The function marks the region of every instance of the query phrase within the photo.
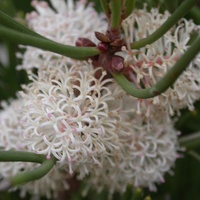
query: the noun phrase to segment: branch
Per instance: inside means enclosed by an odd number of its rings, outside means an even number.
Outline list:
[[[194,158],[198,161],[200,162],[200,154],[199,154],[196,152],[192,150],[188,151],[188,154]]]
[[[50,51],[69,57],[77,59],[82,59],[96,55],[97,55],[101,52],[95,47],[77,47],[60,44],[51,40],[47,39],[45,39],[29,35],[22,33],[19,32],[3,26],[0,26],[0,37],[2,38],[18,44],[21,44],[35,47]]]
[[[43,155],[41,155],[29,152],[17,151],[6,151],[0,150],[0,162],[8,162],[12,161],[16,162],[20,161],[25,162],[30,162],[39,163],[41,164],[45,159],[46,161],[46,157]]]
[[[19,162],[19,161],[23,162],[27,162],[40,163],[41,165],[37,168],[31,171],[30,171],[19,173],[13,177],[12,176],[9,180],[5,180],[1,183],[0,187],[0,191],[4,191],[7,190],[12,187],[35,180],[42,178],[45,175],[50,171],[55,164],[56,163],[56,159],[53,157],[50,159],[48,161],[44,155],[40,155],[29,152],[13,151],[2,151],[1,149],[0,154],[0,161],[3,162]]]
[[[154,33],[148,36],[148,37],[132,43],[131,46],[132,49],[138,49],[154,42],[164,35],[170,28],[176,24],[178,20],[182,18],[183,16],[187,14],[187,13],[195,4],[198,0],[185,0],[176,10],[168,19],[165,23],[158,28]]]
[[[132,14],[133,11],[135,7],[135,4],[136,0],[127,0],[126,3],[125,17],[125,18],[129,16],[131,14]]]
[[[100,0],[101,5],[103,9],[103,10],[107,17],[109,16],[109,8],[108,1],[106,0]]]
[[[138,89],[134,87],[133,83],[129,82],[123,74],[114,73],[112,74],[115,79],[120,86],[130,95],[139,98],[143,98],[143,99],[147,98],[151,98],[156,96],[164,92],[170,87],[171,87],[181,74],[187,67],[191,61],[197,55],[200,50],[200,35],[193,43],[192,45],[168,72],[168,73],[153,86],[149,88],[143,89]]]
[[[111,13],[111,29],[113,30],[117,30],[119,28],[121,21],[122,1],[120,0],[110,0],[110,4],[109,2]]]
[[[37,168],[31,171],[27,171],[27,172],[20,173],[16,175],[10,179],[11,187],[25,183],[39,179],[46,175],[53,167],[55,165],[56,161],[56,159],[54,157],[50,158],[52,159],[46,160]]]
[[[185,147],[188,148],[193,148],[197,146],[198,147],[199,147],[200,141],[200,132],[196,132],[198,133],[195,133],[185,136],[180,137],[179,142],[180,145]]]
[[[0,24],[15,30],[23,33],[26,33],[33,36],[37,36],[42,38],[46,38],[41,35],[35,32],[30,29],[29,29],[22,25],[6,14],[0,10]]]

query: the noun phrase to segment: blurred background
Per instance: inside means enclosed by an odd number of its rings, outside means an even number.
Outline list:
[[[158,185],[158,190],[155,194],[144,189],[144,196],[149,195],[154,200],[200,200],[200,160],[195,159],[187,153],[183,153],[183,158],[178,159],[173,169],[174,175],[166,175],[165,183],[161,185]],[[16,91],[20,90],[20,85],[23,84],[28,83],[28,79],[25,71],[21,70],[21,71],[16,70],[16,66],[21,62],[16,57],[16,52],[22,51],[16,45],[11,43],[8,41],[4,41],[0,39],[0,106],[2,101],[5,101],[11,98],[16,98]],[[195,110],[191,112],[187,110],[181,110],[182,114],[176,124],[176,128],[182,132],[182,135],[187,135],[193,132],[200,131],[200,101],[195,103]],[[0,0],[0,9],[20,22],[27,12],[29,12],[34,9],[30,5],[31,1],[23,0]],[[76,188],[71,192],[70,197],[63,199],[72,199],[76,200],[80,199],[89,200],[102,200],[106,199],[107,192],[105,191],[98,195],[95,191],[90,191],[88,196],[84,198],[81,197],[80,192],[81,188]],[[148,3],[149,8],[160,4],[162,12],[166,9],[162,0],[148,0],[144,1],[138,0],[136,6],[141,7],[144,2]],[[0,200],[16,200],[20,199],[18,192],[12,193],[0,193]],[[127,192],[121,197],[117,194],[114,195],[113,199],[131,200],[133,191],[129,188],[127,188]],[[187,18],[192,18],[196,23],[200,23],[200,18],[196,18],[192,11],[188,13]],[[93,0],[93,1],[98,12],[101,12],[99,0]],[[193,150],[200,154],[200,147]],[[199,12],[198,7],[200,4],[200,0],[197,4],[196,11]],[[29,195],[25,200],[30,199]],[[183,0],[179,0],[180,4]]]

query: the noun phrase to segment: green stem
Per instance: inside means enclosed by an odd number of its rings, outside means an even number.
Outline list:
[[[188,16],[193,19],[196,24],[200,24],[200,8],[196,6],[197,7],[193,7],[188,13]]]
[[[110,4],[109,2],[111,13],[111,29],[114,30],[118,30],[120,26],[121,21],[122,1],[120,0],[110,0]]]
[[[189,153],[188,154],[194,158],[198,161],[200,162],[200,155],[196,152],[192,150],[191,150],[187,152]]]
[[[40,163],[41,165],[35,169],[31,170],[33,171],[23,172],[19,173],[13,177],[12,177],[8,180],[4,181],[0,187],[0,191],[6,190],[10,188],[11,187],[31,181],[41,178],[49,172],[55,164],[56,162],[56,160],[53,156],[51,159],[47,160],[45,156],[29,152],[15,151],[2,151],[1,149],[0,154],[0,161],[3,162],[27,162]]]
[[[15,43],[20,44],[31,46],[54,52],[65,56],[77,59],[83,59],[92,56],[97,55],[101,52],[95,47],[77,47],[60,44],[56,42],[33,36],[22,33],[19,32],[6,27],[0,26],[0,37],[7,40],[11,41]]]
[[[109,9],[108,0],[100,0],[101,5],[103,9],[103,10],[107,17],[109,16]]]
[[[16,186],[22,184],[39,179],[46,175],[53,167],[55,165],[56,161],[56,160],[53,156],[51,159],[47,160],[44,161],[40,166],[35,169],[31,170],[33,171],[29,171],[21,173],[20,173],[11,178],[10,181],[12,186]]]
[[[153,86],[149,88],[143,89],[138,89],[134,87],[133,83],[129,82],[123,74],[114,73],[112,74],[115,79],[120,86],[129,94],[132,96],[145,99],[146,98],[151,98],[156,96],[164,92],[171,86],[172,86],[181,74],[187,67],[191,61],[197,55],[200,50],[200,35],[193,43],[192,45],[176,63],[168,72],[168,73]]]
[[[186,148],[190,148],[199,147],[200,143],[200,132],[196,133],[194,133],[189,135],[180,137],[179,142],[180,145],[186,147]]]
[[[15,54],[16,46],[14,46],[8,41],[6,41],[7,51],[9,58],[9,68],[10,68],[14,71],[15,70],[16,62],[16,58]]]
[[[29,29],[22,25],[6,14],[0,10],[0,24],[15,30],[23,33],[26,33],[33,36],[37,36],[43,38],[45,38],[41,35],[40,35],[37,33]]]
[[[136,0],[127,0],[126,3],[125,17],[127,17],[131,14],[132,14],[133,11],[135,7],[135,4]]]
[[[15,94],[17,90],[19,85],[17,84],[16,71],[16,54],[15,56],[16,50],[15,52],[16,48],[16,45],[11,44],[9,41],[7,43],[6,41],[7,51],[8,49],[9,61],[8,72],[7,76],[8,74],[9,83],[11,84],[8,84],[13,86],[11,87],[9,87],[10,94]]]
[[[154,33],[148,36],[148,37],[132,43],[131,46],[132,49],[138,49],[154,42],[164,35],[169,29],[177,23],[179,19],[180,19],[185,15],[186,15],[189,10],[193,7],[198,0],[185,0],[176,10],[168,19],[165,23],[158,28]]]
[[[0,162],[8,162],[12,161],[16,162],[20,161],[24,162],[28,162],[41,163],[45,160],[46,160],[46,157],[43,155],[41,155],[29,152],[17,151],[6,151],[0,150]]]

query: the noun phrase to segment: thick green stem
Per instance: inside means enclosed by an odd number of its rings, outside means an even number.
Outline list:
[[[121,20],[121,16],[122,12],[121,14],[122,8],[122,1],[120,0],[110,0],[110,4],[109,2],[111,13],[111,20],[110,18],[111,22],[110,20],[111,29],[114,30],[118,30],[120,26]]]
[[[132,96],[145,99],[146,98],[151,98],[156,96],[164,92],[171,86],[172,86],[181,74],[187,67],[192,60],[197,55],[200,50],[200,35],[193,43],[192,45],[185,53],[176,63],[168,72],[168,73],[153,86],[149,88],[143,89],[138,89],[134,87],[133,83],[129,82],[123,74],[114,73],[112,74],[115,79],[120,86],[129,94]]]
[[[103,10],[107,17],[109,16],[109,9],[108,0],[100,0],[101,5],[103,9]]]
[[[65,45],[60,44],[56,42],[33,36],[22,33],[19,32],[6,27],[0,26],[0,37],[2,38],[18,44],[21,44],[35,47],[39,48],[53,52],[69,57],[77,59],[83,59],[92,56],[97,55],[101,52],[95,47],[77,47]]]
[[[12,85],[12,87],[9,87],[9,90],[10,94],[15,94],[18,89],[19,85],[17,81],[18,81],[16,75],[16,54],[15,56],[16,50],[15,52],[16,48],[16,45],[14,45],[8,41],[6,42],[5,42],[7,47],[9,58],[9,65],[7,69],[8,69],[7,72],[8,77],[7,77],[9,80],[9,85]],[[16,78],[13,78],[14,77]]]
[[[186,15],[189,10],[194,6],[197,1],[198,0],[185,0],[176,10],[168,19],[165,23],[158,28],[154,33],[148,36],[148,37],[132,43],[131,46],[132,49],[138,49],[154,42],[164,35],[169,29],[177,23],[179,19],[180,19],[185,15]]]
[[[17,151],[6,151],[0,150],[0,162],[7,162],[11,161],[18,162],[18,161],[27,162],[42,163],[47,158],[43,155],[41,155],[29,152]]]
[[[131,14],[132,14],[133,11],[135,7],[135,4],[136,0],[127,0],[126,3],[125,17],[127,17]]]
[[[0,191],[6,190],[10,188],[11,187],[31,181],[41,178],[49,172],[55,164],[56,163],[56,159],[53,157],[50,159],[48,161],[44,155],[35,154],[30,152],[12,151],[2,151],[1,149],[0,154],[0,161],[3,162],[27,162],[40,163],[41,165],[35,169],[34,169],[31,171],[23,172],[19,173],[13,177],[12,176],[9,180],[5,180],[0,186]]]
[[[44,37],[33,31],[29,29],[22,25],[6,14],[0,10],[0,24],[15,30],[23,33],[27,33],[27,34],[40,37],[44,38]]]
[[[40,166],[35,169],[31,170],[33,171],[29,171],[21,173],[20,173],[16,175],[10,179],[11,185],[14,186],[29,182],[29,181],[33,181],[42,178],[44,176],[52,169],[56,162],[56,160],[53,156],[51,159],[47,160],[44,161]]]

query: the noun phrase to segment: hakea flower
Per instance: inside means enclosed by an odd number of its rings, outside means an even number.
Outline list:
[[[120,151],[112,153],[112,164],[105,159],[102,169],[94,170],[92,171],[88,181],[88,186],[95,187],[99,192],[106,187],[109,191],[110,195],[116,191],[123,193],[130,184],[134,187],[147,187],[152,191],[156,190],[155,183],[160,183],[164,182],[164,176],[166,172],[170,171],[171,167],[173,166],[176,159],[179,155],[177,153],[178,146],[177,141],[178,132],[173,127],[173,123],[167,115],[161,115],[167,112],[163,109],[159,116],[156,113],[157,109],[155,105],[154,108],[155,113],[149,119],[143,115],[139,115],[131,109],[127,107],[131,102],[136,103],[125,94],[121,96],[123,102],[123,106],[118,113],[123,119],[119,127],[118,134]]]
[[[83,164],[86,164],[85,172],[87,173],[87,165],[95,165],[101,166],[101,160],[109,155],[118,149],[118,139],[117,134],[118,114],[114,115],[113,112],[116,108],[112,109],[108,107],[108,102],[116,103],[112,93],[107,87],[107,84],[112,83],[112,79],[104,79],[106,76],[106,72],[99,68],[94,70],[90,62],[78,62],[69,68],[66,64],[58,60],[57,65],[48,67],[46,71],[40,70],[38,76],[32,77],[33,82],[23,88],[26,91],[21,93],[25,103],[24,104],[26,112],[22,120],[25,128],[24,135],[26,143],[30,150],[40,154],[45,154],[49,158],[51,154],[57,158],[59,162],[69,167],[69,174],[73,172],[77,165],[81,165],[84,171]],[[100,79],[94,78],[97,73]]]
[[[167,12],[160,14],[157,8],[153,8],[149,13],[145,8],[142,10],[135,10],[133,14],[123,21],[123,28],[127,43],[127,48],[123,47],[125,61],[125,65],[129,67],[127,74],[129,79],[135,84],[137,88],[147,88],[152,86],[170,70],[176,62],[183,54],[188,49],[190,37],[193,32],[200,32],[200,26],[195,25],[193,22],[182,18],[178,23],[176,27],[171,28],[164,36],[155,42],[138,50],[130,50],[130,42],[137,41],[148,36],[158,29],[168,18],[170,14]],[[198,54],[196,58],[191,62],[189,66],[178,79],[174,85],[161,95],[147,100],[138,100],[138,107],[140,107],[152,104],[160,105],[167,108],[170,115],[174,115],[177,110],[182,108],[187,107],[191,110],[194,108],[193,103],[200,98],[200,54]],[[140,110],[138,110],[139,114]]]
[[[52,7],[46,3],[48,2],[34,0],[31,5],[37,10],[27,14],[26,18],[28,22],[29,27],[38,33],[52,40],[62,44],[70,45],[75,46],[76,40],[81,36],[89,39],[95,42],[97,42],[94,31],[106,32],[107,24],[104,16],[96,12],[91,3],[86,5],[87,1],[81,0],[75,3],[73,0],[67,0],[65,3],[65,0],[50,0]],[[51,52],[43,51],[43,50],[27,46],[25,47],[26,51],[23,55],[19,54],[18,55],[22,60],[22,65],[18,66],[18,68],[28,69],[37,68],[48,65],[48,61],[52,62],[57,59],[63,58],[63,56]],[[66,62],[72,62],[72,59],[68,58],[64,58]]]
[[[0,133],[0,148],[6,150],[14,150],[29,151],[25,143],[23,136],[23,132],[24,130],[22,125],[21,120],[24,114],[24,108],[23,106],[24,102],[21,98],[17,100],[12,100],[10,104],[4,103],[2,104],[3,109],[0,113],[0,126],[1,124]],[[13,191],[20,189],[20,196],[24,197],[28,193],[34,196],[45,196],[49,199],[57,196],[58,191],[64,190],[69,188],[67,181],[67,174],[63,170],[59,169],[55,166],[48,174],[39,180],[33,181],[24,185],[15,187],[10,190]],[[6,179],[8,179],[23,171],[30,171],[39,166],[41,164],[22,162],[0,162],[0,184]]]

